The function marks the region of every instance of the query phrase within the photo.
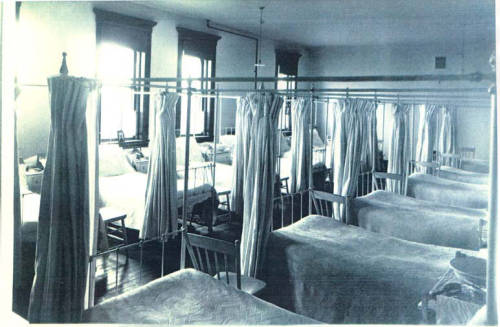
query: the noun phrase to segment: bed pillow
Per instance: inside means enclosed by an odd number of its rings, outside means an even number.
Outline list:
[[[126,158],[126,154],[118,145],[114,144],[103,144],[99,146],[99,177],[108,177],[122,175],[128,173],[135,172],[134,168],[130,165]]]
[[[319,135],[317,128],[314,128],[313,131],[313,147],[323,147],[325,145],[320,136]]]
[[[291,136],[287,136],[281,135],[281,138],[279,134],[278,135],[277,137],[279,138],[278,144],[281,143],[280,146],[279,150],[280,152],[280,157],[282,157],[291,150]]]
[[[235,145],[235,141],[236,137],[235,135],[224,135],[220,136],[220,143],[223,144],[230,146],[234,146]]]

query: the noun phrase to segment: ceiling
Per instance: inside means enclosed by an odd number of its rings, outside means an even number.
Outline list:
[[[134,1],[134,3],[160,12],[165,11],[184,16],[201,19],[208,19],[214,22],[249,32],[257,35],[259,30],[259,6],[265,6],[263,31],[264,37],[309,47],[341,45],[401,44],[435,42],[469,42],[477,40],[494,40],[494,0],[162,0]]]

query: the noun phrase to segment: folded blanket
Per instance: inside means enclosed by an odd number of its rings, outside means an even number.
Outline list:
[[[416,198],[436,202],[441,204],[468,208],[487,209],[488,205],[488,187],[485,185],[478,185],[448,180],[443,178],[421,173],[415,173],[407,178],[407,195]]]
[[[486,244],[486,211],[477,209],[462,208],[443,205],[433,202],[417,199],[386,191],[375,191],[365,196],[353,199],[350,208],[350,215],[360,227],[375,232],[397,237],[405,240],[429,244],[475,250],[479,250],[482,245]]]

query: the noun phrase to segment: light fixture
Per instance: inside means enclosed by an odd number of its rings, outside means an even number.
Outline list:
[[[263,11],[265,7],[264,6],[260,6],[262,7],[259,7],[260,13],[260,17],[259,36],[259,41],[258,56],[258,60],[256,64],[254,65],[257,67],[263,67],[266,65],[262,63],[261,55],[262,43],[262,26],[264,22],[263,19]]]

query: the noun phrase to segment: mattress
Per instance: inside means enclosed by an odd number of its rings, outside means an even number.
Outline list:
[[[460,161],[461,169],[474,172],[483,173],[489,173],[489,161],[485,160],[475,159],[461,159]]]
[[[21,236],[22,242],[36,242],[37,236],[38,221],[39,215],[40,199],[40,194],[34,193],[26,193],[22,195],[22,200],[21,202],[22,206],[21,213],[22,217],[21,232]]]
[[[485,210],[454,207],[418,199],[386,191],[375,191],[365,196],[353,199],[350,208],[350,214],[354,221],[359,226],[370,231],[400,238],[405,240],[429,244],[474,250],[479,250],[486,242],[487,238],[486,223],[487,215]]]
[[[378,323],[415,324],[419,322],[421,316],[417,307],[420,300],[449,268],[449,260],[455,256],[455,249],[411,242],[371,232],[361,228],[342,224],[331,218],[320,216],[309,216],[296,223],[271,233],[268,242],[268,253],[265,264],[264,278],[267,282],[266,299],[276,305],[323,322],[332,323],[358,323],[371,324]]]
[[[104,207],[108,206],[127,212],[127,217],[125,223],[128,228],[132,228],[140,231],[143,226],[145,203],[145,195],[147,184],[147,174],[137,172],[125,173],[127,174],[99,178],[100,207]],[[215,196],[212,185],[208,184],[199,184],[199,186],[188,188],[188,204],[186,208],[188,215],[192,213],[195,205],[203,202]],[[184,179],[178,179],[177,183],[178,207],[181,208],[183,203],[184,185]],[[190,185],[198,185],[194,180],[195,184],[189,183]],[[190,180],[194,177],[190,176]]]
[[[407,195],[418,199],[431,201],[446,205],[470,208],[483,209],[487,209],[488,205],[488,189],[487,185],[479,185],[460,182],[446,179],[422,173],[414,173],[407,178]]]
[[[83,321],[94,323],[154,324],[177,325],[202,324],[210,325],[233,324],[256,324],[260,325],[273,324],[287,325],[292,324],[318,324],[318,322],[308,318],[290,312],[252,296],[222,282],[206,274],[190,269],[186,269],[168,275],[129,292],[106,301],[85,312]]]
[[[450,180],[473,184],[488,185],[489,181],[489,176],[488,174],[469,171],[453,167],[445,166],[441,166],[439,170],[439,177]]]

